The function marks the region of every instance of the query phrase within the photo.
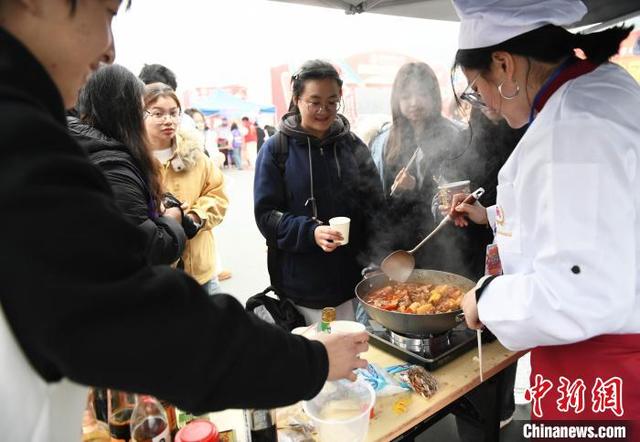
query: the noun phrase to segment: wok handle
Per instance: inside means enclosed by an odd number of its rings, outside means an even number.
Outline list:
[[[462,313],[457,314],[455,318],[455,320],[457,323],[461,323],[461,322],[465,321],[465,316],[464,312],[460,312]]]
[[[363,279],[368,279],[375,276],[383,273],[380,268],[380,267],[374,264],[371,264],[363,269],[361,272]]]

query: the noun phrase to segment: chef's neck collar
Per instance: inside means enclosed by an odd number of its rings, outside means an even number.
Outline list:
[[[580,76],[588,73],[594,70],[598,65],[588,60],[582,60],[575,57],[570,57],[555,69],[544,83],[534,98],[530,113],[529,124],[530,125],[552,95],[565,83]]]

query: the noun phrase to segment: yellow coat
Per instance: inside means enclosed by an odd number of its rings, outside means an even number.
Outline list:
[[[224,176],[221,171],[203,152],[203,140],[199,133],[186,129],[179,129],[176,136],[176,147],[171,158],[165,163],[161,165],[162,183],[165,190],[171,193],[184,203],[188,203],[188,208],[184,211],[185,215],[190,212],[197,214],[204,223],[202,227],[195,237],[188,241],[182,257],[184,264],[184,270],[201,284],[208,282],[217,274],[212,228],[221,223],[228,207],[228,199],[224,191]]]

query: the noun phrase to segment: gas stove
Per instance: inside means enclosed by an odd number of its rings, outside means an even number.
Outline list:
[[[367,329],[371,338],[368,343],[407,362],[422,366],[431,371],[435,370],[461,355],[477,347],[476,331],[469,329],[463,324],[443,334],[438,335],[416,336],[404,335],[389,330],[370,319]],[[482,335],[483,343],[491,342],[496,338],[486,330]]]

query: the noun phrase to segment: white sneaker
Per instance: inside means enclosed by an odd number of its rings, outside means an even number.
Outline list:
[[[511,416],[504,420],[501,420],[500,423],[500,429],[504,428],[506,426],[513,421],[513,415],[514,417],[513,413]]]

